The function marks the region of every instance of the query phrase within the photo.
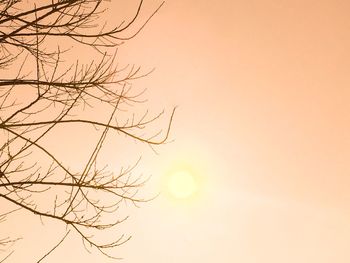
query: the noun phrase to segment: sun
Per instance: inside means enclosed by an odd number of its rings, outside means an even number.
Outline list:
[[[177,199],[187,199],[193,196],[198,190],[198,183],[195,178],[194,174],[187,170],[178,170],[180,171],[175,171],[169,175],[167,182],[167,189],[169,194],[173,197]]]
[[[160,167],[160,173],[161,175],[158,186],[159,191],[167,204],[175,205],[177,207],[189,207],[201,205],[202,201],[207,199],[208,189],[208,172],[212,171],[208,167],[208,162],[205,162],[200,153],[196,154],[189,151],[185,154],[181,154],[181,156],[173,156],[169,162],[162,162],[162,167]]]

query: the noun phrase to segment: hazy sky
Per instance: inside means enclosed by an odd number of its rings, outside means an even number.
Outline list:
[[[157,68],[152,75],[136,82],[135,86],[147,87],[148,107],[155,111],[165,109],[168,114],[174,105],[179,105],[170,137],[175,141],[158,149],[159,155],[155,155],[148,147],[141,150],[144,156],[139,168],[146,175],[153,174],[149,189],[157,189],[165,173],[181,162],[190,166],[206,180],[199,197],[189,203],[173,202],[164,195],[138,209],[130,207],[130,218],[121,231],[133,235],[132,239],[117,250],[117,254],[124,258],[122,262],[243,263],[330,263],[350,263],[350,165],[350,51],[350,1],[272,0],[231,0],[207,1],[169,0],[141,33],[120,49],[121,61],[140,65],[145,69]],[[61,238],[47,222],[45,227],[23,230],[29,238],[21,243],[25,252],[14,254],[11,262],[31,262],[24,260],[38,255],[38,244],[51,247]],[[89,255],[82,248],[75,249],[72,242],[81,242],[73,237],[54,252],[46,262],[113,262],[96,253]],[[160,2],[147,0],[144,17]],[[45,232],[53,237],[43,237]]]

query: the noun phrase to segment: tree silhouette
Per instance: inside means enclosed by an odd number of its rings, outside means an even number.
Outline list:
[[[136,22],[143,4],[141,0],[133,16],[112,26],[103,19],[108,7],[108,1],[100,0],[59,0],[41,1],[1,0],[0,5],[0,199],[0,204],[6,204],[9,210],[0,211],[0,221],[5,220],[9,213],[15,213],[19,210],[26,210],[42,218],[47,218],[67,225],[67,231],[73,231],[79,234],[87,247],[94,247],[107,256],[111,257],[110,249],[124,243],[129,238],[123,236],[111,241],[101,240],[101,236],[95,238],[100,232],[109,231],[127,218],[118,218],[118,208],[123,201],[135,203],[146,201],[137,195],[137,191],[147,181],[139,176],[135,178],[130,174],[134,166],[121,170],[116,174],[97,164],[98,157],[106,141],[107,134],[127,137],[150,146],[162,144],[167,140],[174,112],[170,116],[165,132],[157,131],[151,136],[144,136],[146,127],[161,117],[162,113],[150,117],[148,113],[138,115],[131,111],[130,107],[140,102],[139,95],[134,93],[130,83],[134,80],[149,74],[142,74],[139,67],[129,66],[120,68],[116,62],[116,54],[118,46],[135,37],[159,9],[162,4],[140,25],[136,29],[131,28]],[[81,169],[73,169],[66,161],[55,155],[54,146],[47,146],[46,139],[55,137],[55,144],[65,143],[58,129],[63,126],[73,133],[76,125],[95,127],[96,141],[87,142],[92,150]],[[15,241],[15,237],[2,237],[0,241],[0,249]],[[87,50],[84,57],[80,59],[74,55],[77,47]],[[97,117],[86,113],[91,109],[99,109],[103,114]],[[67,151],[79,154],[79,150],[68,144]],[[11,254],[9,250],[0,263]]]

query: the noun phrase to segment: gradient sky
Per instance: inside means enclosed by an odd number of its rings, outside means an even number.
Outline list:
[[[174,203],[163,195],[139,209],[130,207],[130,218],[120,231],[134,236],[128,243],[117,249],[117,254],[125,259],[120,262],[245,263],[330,263],[350,263],[350,102],[350,28],[350,1],[330,0],[287,0],[277,1],[267,0],[207,1],[169,0],[138,36],[120,48],[121,62],[139,64],[146,70],[155,67],[154,73],[146,78],[135,82],[135,87],[147,87],[148,106],[155,112],[165,108],[168,114],[174,105],[179,105],[171,134],[173,142],[159,148],[157,156],[147,147],[142,148],[143,159],[138,169],[145,174],[153,174],[149,189],[156,190],[166,172],[180,162],[187,163],[206,180],[199,197],[190,203]],[[23,262],[38,255],[39,243],[43,254],[61,238],[52,224],[46,222],[44,227],[31,228],[19,227],[26,238],[18,246],[18,251],[8,262]],[[96,253],[90,254],[72,243],[81,241],[72,236],[48,258],[46,262],[113,262]],[[141,17],[146,17],[160,2],[148,0]]]

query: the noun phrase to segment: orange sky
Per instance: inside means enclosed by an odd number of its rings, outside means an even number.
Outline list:
[[[142,148],[143,160],[139,168],[144,174],[154,174],[149,189],[156,189],[164,173],[182,159],[205,176],[206,184],[199,198],[189,204],[174,204],[163,195],[139,209],[130,208],[131,217],[121,231],[132,234],[132,240],[117,250],[124,262],[241,263],[311,263],[350,263],[349,245],[350,241],[350,102],[350,51],[350,30],[350,1],[332,0],[289,0],[201,1],[169,0],[139,36],[120,48],[121,62],[140,64],[145,70],[157,67],[151,76],[136,82],[135,86],[147,87],[148,106],[154,111],[165,109],[169,112],[172,106],[179,105],[171,135],[175,141],[158,149],[160,155],[155,155],[148,147]],[[38,255],[37,244],[44,244],[51,248],[59,239],[50,223],[43,227],[23,230],[27,238],[17,246],[25,252],[14,254],[8,262],[24,262],[33,255]],[[98,254],[87,254],[83,248],[72,249],[73,236],[48,258],[48,262],[113,262]],[[160,2],[148,0],[143,16]],[[46,231],[52,238],[45,237],[37,231]]]

